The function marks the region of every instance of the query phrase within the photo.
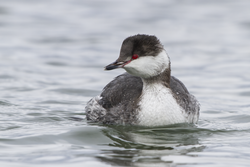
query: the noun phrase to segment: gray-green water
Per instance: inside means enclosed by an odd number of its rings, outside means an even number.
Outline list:
[[[0,0],[0,166],[8,167],[59,166],[148,166],[227,166],[250,166],[250,79],[250,15],[249,11],[250,1],[246,0],[233,1],[235,0],[210,1],[190,0],[186,1],[176,0],[103,1],[59,0]],[[182,80],[188,88],[197,98],[201,104],[201,116],[198,125],[175,125],[157,128],[148,128],[113,126],[104,126],[86,123],[84,106],[90,98],[99,94],[104,86],[117,75],[122,74],[123,70],[111,71],[103,71],[103,67],[117,58],[121,43],[125,37],[138,33],[155,34],[162,42],[171,58],[172,64],[172,74]]]

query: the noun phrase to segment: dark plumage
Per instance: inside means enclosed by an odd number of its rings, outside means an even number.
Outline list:
[[[120,55],[117,61],[123,61],[127,59],[130,56],[134,54],[137,54],[141,56],[146,56],[150,55],[155,56],[162,51],[163,47],[159,40],[154,36],[146,35],[141,35],[139,34],[135,36],[131,36],[125,39],[122,44],[122,47],[120,51]]]

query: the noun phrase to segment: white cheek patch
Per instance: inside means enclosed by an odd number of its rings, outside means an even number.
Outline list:
[[[143,78],[147,78],[152,77],[158,75],[168,68],[170,67],[169,64],[169,58],[164,49],[162,52],[161,52],[156,56],[149,56],[139,57],[138,59],[134,60],[131,61],[131,62],[124,66],[124,69],[129,73],[133,75],[138,76]]]

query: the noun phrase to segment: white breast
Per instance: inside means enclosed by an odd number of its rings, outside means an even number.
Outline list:
[[[183,110],[177,103],[175,99],[172,95],[170,89],[159,83],[160,84],[147,84],[143,83],[143,89],[142,93],[141,100],[139,103],[140,106],[138,110],[138,124],[144,126],[160,126],[179,123],[183,123],[187,122],[187,116],[186,118],[185,113]]]

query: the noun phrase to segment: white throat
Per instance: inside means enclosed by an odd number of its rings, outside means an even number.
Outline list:
[[[136,76],[143,78],[148,78],[159,75],[160,74],[168,68],[170,68],[170,61],[169,57],[165,51],[166,50],[162,50],[157,56],[144,56],[140,57],[137,59],[132,61],[123,67],[129,73]]]

